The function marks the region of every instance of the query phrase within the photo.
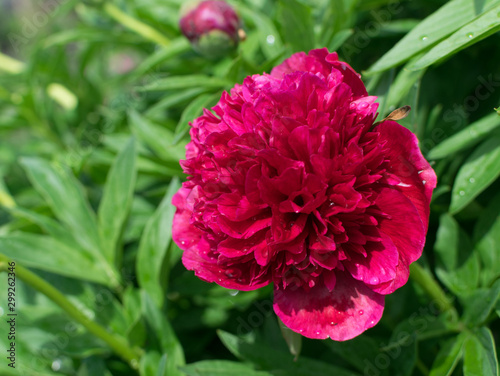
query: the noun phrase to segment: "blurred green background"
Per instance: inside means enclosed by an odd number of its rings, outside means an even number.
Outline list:
[[[77,1],[73,0],[0,0],[0,269],[0,366],[1,375],[303,375],[470,375],[499,376],[497,354],[500,330],[500,117],[495,108],[500,107],[500,0],[278,0],[231,0],[242,19],[247,38],[233,53],[215,61],[196,54],[178,29],[180,0]],[[221,94],[248,75],[267,72],[294,52],[327,47],[361,74],[370,94],[379,96],[381,119],[398,106],[412,105],[412,112],[401,123],[417,134],[422,151],[438,175],[425,251],[408,284],[387,298],[384,316],[377,326],[350,342],[304,340],[300,357],[294,361],[272,311],[272,288],[240,293],[200,281],[180,263],[181,252],[171,240],[170,230],[174,209],[169,203],[184,177],[178,161],[183,158],[189,122],[216,103]],[[9,368],[7,261],[16,261],[16,369]]]

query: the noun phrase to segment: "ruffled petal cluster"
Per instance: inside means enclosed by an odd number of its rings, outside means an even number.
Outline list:
[[[368,95],[359,75],[347,64],[338,60],[337,54],[321,49],[291,56],[269,74],[251,76],[222,96],[218,104],[191,123],[191,142],[187,145],[186,160],[180,162],[188,178],[172,201],[177,208],[173,226],[173,240],[184,250],[183,264],[201,279],[232,289],[253,290],[274,283],[274,310],[286,326],[309,338],[345,340],[355,337],[378,322],[383,312],[384,297],[405,284],[409,275],[409,265],[421,256],[427,229],[431,194],[436,185],[436,175],[421,154],[414,134],[394,121],[384,121],[372,129],[377,109],[376,97]]]

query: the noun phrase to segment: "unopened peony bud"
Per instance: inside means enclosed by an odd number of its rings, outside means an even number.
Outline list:
[[[196,51],[205,56],[214,58],[222,56],[235,47],[244,34],[243,30],[240,27],[240,20],[234,9],[224,1],[220,0],[207,0],[199,2],[189,3],[181,10],[180,28],[182,32],[190,41]]]

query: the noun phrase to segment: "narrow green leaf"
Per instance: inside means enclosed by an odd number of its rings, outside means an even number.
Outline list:
[[[142,307],[144,316],[156,335],[160,343],[162,352],[168,354],[167,363],[165,367],[166,371],[165,374],[169,376],[182,376],[182,372],[177,367],[185,365],[184,351],[164,313],[157,307],[146,291],[142,290]]]
[[[238,9],[244,18],[249,20],[255,24],[258,32],[258,38],[262,51],[267,59],[271,59],[280,54],[283,49],[283,44],[280,35],[273,22],[272,19],[263,13],[255,9],[244,6],[242,3],[238,3]]]
[[[458,363],[462,357],[464,344],[466,339],[466,334],[462,333],[456,337],[451,339],[444,343],[435,359],[429,374],[429,376],[451,376]]]
[[[108,174],[98,212],[99,230],[103,253],[111,265],[121,258],[117,257],[118,245],[118,241],[122,233],[124,225],[128,216],[132,200],[136,176],[136,155],[135,142],[132,137],[124,148],[117,156]]]
[[[262,371],[256,371],[244,364],[232,361],[222,360],[205,360],[192,363],[181,368],[182,371],[188,376],[232,376],[236,375],[240,376],[271,376],[272,374]]]
[[[84,249],[93,253],[100,256],[100,243],[96,218],[94,213],[90,207],[81,185],[67,169],[61,165],[55,166],[42,159],[34,158],[23,158],[21,162],[26,171],[31,182],[35,188],[45,199],[57,218],[65,224],[70,230],[77,241]]]
[[[74,278],[110,285],[110,280],[100,264],[95,262],[84,254],[61,243],[47,236],[27,233],[18,233],[0,237],[0,247],[1,253],[26,266]]]
[[[500,192],[493,199],[489,201],[488,205],[481,214],[480,218],[476,223],[474,230],[474,237],[476,242],[475,249],[479,254],[482,262],[481,278],[483,286],[488,286],[500,276],[500,252],[497,251],[500,249]]]
[[[436,62],[446,58],[459,51],[495,33],[500,30],[500,5],[499,5],[482,14],[473,21],[467,24],[458,30],[449,37],[435,46],[421,58],[408,69],[419,70],[431,65]]]
[[[185,52],[190,51],[192,47],[186,37],[181,36],[179,38],[172,40],[168,46],[163,46],[156,51],[143,61],[131,74],[132,79],[136,79],[148,73],[152,68],[161,63],[167,60],[177,56]]]
[[[486,136],[493,130],[500,126],[500,118],[496,113],[492,113],[471,124],[445,140],[431,150],[427,155],[429,159],[438,159],[446,157],[470,147],[476,144]]]
[[[465,343],[464,352],[464,376],[499,376],[499,369],[494,340],[491,331],[485,327],[481,327],[468,337]]]
[[[409,33],[404,37],[390,50],[384,55],[370,68],[369,73],[379,72],[399,65],[418,53],[428,49],[466,24],[470,22],[480,14],[490,9],[497,4],[497,0],[487,0],[481,2],[466,0],[453,0],[446,3],[439,9],[420,23]]]
[[[175,130],[173,145],[177,144],[187,133],[189,129],[189,123],[202,114],[204,108],[210,107],[212,105],[220,98],[220,92],[215,94],[204,94],[198,97],[194,100],[187,106],[183,112]]]
[[[314,36],[313,32],[314,28],[310,7],[307,6],[295,0],[281,0],[278,7],[279,15],[279,19],[282,26],[286,42],[290,43],[294,52],[303,51],[308,51],[314,47]]]
[[[402,101],[407,95],[415,84],[417,82],[420,80],[424,73],[423,71],[416,72],[409,70],[406,65],[398,74],[393,82],[390,87],[389,92],[386,98],[385,103],[384,109],[388,109],[389,112],[395,109],[399,106],[405,105],[408,103],[402,103]],[[386,116],[385,112],[380,116]]]
[[[207,88],[192,88],[181,91],[169,92],[164,96],[156,103],[147,109],[145,113],[145,117],[152,116],[160,111],[164,111],[188,101],[202,94],[208,90]]]
[[[295,332],[290,329],[277,317],[278,322],[282,335],[286,342],[288,346],[290,352],[294,357],[295,362],[300,354],[302,347],[302,342],[303,336]]]
[[[133,132],[137,137],[147,145],[162,159],[168,161],[174,161],[176,163],[185,156],[185,145],[183,144],[172,146],[173,140],[173,134],[168,129],[159,126],[151,122],[133,110],[129,112],[129,122]]]
[[[212,88],[217,89],[225,87],[230,87],[233,83],[224,79],[216,77],[211,77],[204,75],[185,75],[181,76],[173,76],[157,80],[154,82],[138,89],[141,91],[158,91],[175,90],[191,88]]]
[[[479,261],[477,255],[473,250],[472,244],[466,233],[460,227],[453,217],[447,214],[443,214],[440,219],[436,242],[433,248],[438,256],[436,269],[436,273],[440,280],[452,291],[456,294],[464,294],[468,292],[474,291],[478,284],[479,276]]]
[[[500,176],[500,137],[491,137],[480,145],[477,148],[467,159],[458,172],[452,191],[452,198],[450,208],[450,213],[457,213],[467,205],[477,196]]]
[[[167,249],[172,237],[171,229],[175,208],[171,203],[172,197],[180,187],[179,179],[173,179],[165,196],[157,210],[147,223],[141,239],[137,255],[136,268],[137,276],[139,284],[150,296],[157,306],[162,307],[165,293],[163,284],[161,282],[162,265],[169,260],[165,260],[167,253]]]
[[[338,31],[333,37],[328,46],[329,51],[335,51],[339,49],[347,40],[352,34],[353,36],[354,30],[352,29],[345,29]]]

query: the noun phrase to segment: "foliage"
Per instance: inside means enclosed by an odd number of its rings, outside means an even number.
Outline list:
[[[0,107],[0,263],[5,270],[7,258],[16,261],[16,371],[8,367],[4,355],[0,364],[1,374],[52,375],[309,375],[499,375],[497,355],[500,341],[500,115],[493,109],[500,106],[500,4],[499,0],[420,0],[232,0],[243,20],[247,37],[234,53],[219,60],[208,60],[196,54],[178,30],[178,10],[183,0],[101,1],[54,0],[36,3],[5,1],[1,4]],[[361,72],[371,94],[379,96],[380,119],[400,105],[412,105],[412,113],[401,123],[417,134],[422,151],[433,164],[439,179],[433,200],[426,250],[408,284],[387,298],[384,316],[377,326],[349,342],[304,340],[300,357],[294,362],[272,310],[271,289],[239,293],[201,282],[180,263],[181,252],[171,240],[172,196],[184,177],[179,165],[187,140],[188,122],[217,101],[221,94],[248,75],[266,72],[293,52],[326,46]],[[0,300],[0,353],[5,355],[9,349],[6,292]],[[0,286],[7,286],[7,273],[0,273]]]

